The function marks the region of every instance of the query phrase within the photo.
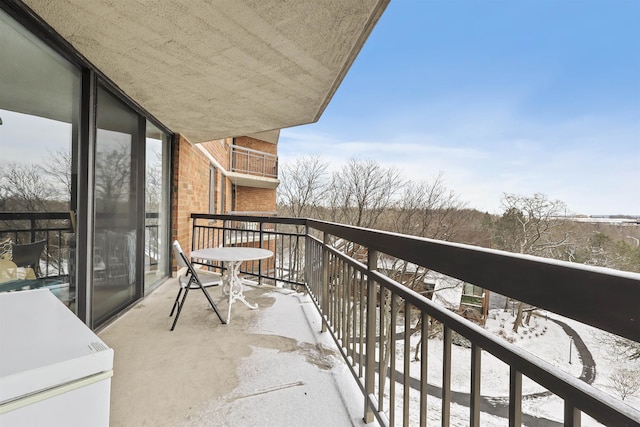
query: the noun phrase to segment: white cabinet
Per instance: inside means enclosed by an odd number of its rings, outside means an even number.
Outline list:
[[[113,370],[113,351],[47,289],[0,293],[0,426],[109,426],[110,387]]]

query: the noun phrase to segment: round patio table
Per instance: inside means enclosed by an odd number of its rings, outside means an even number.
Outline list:
[[[218,261],[229,264],[223,275],[224,284],[229,296],[229,306],[228,310],[227,323],[229,323],[231,315],[231,307],[234,302],[238,300],[251,309],[258,309],[257,304],[252,304],[246,301],[243,292],[243,279],[239,277],[239,270],[242,262],[260,260],[272,257],[274,252],[266,249],[243,247],[217,247],[215,248],[208,248],[192,251],[190,255],[192,259],[198,259],[210,261]]]

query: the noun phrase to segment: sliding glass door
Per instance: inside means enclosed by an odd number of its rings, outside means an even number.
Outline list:
[[[93,323],[99,324],[141,296],[137,286],[138,270],[138,232],[140,186],[138,176],[140,165],[139,153],[141,144],[139,116],[125,104],[100,85],[97,94],[96,121],[94,208],[93,297]]]
[[[44,287],[49,289],[91,327],[97,327],[159,285],[169,274],[169,234],[170,137],[160,124],[153,125],[147,114],[127,103],[126,96],[116,91],[82,60],[33,34],[24,22],[37,26],[30,18],[0,2],[0,205],[0,292]]]

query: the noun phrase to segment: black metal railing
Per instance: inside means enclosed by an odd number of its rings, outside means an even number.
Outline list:
[[[231,246],[243,246],[267,248],[273,251],[275,255],[274,259],[243,263],[240,272],[244,274],[255,276],[260,283],[269,283],[274,284],[278,282],[295,286],[304,286],[304,245],[306,238],[305,220],[283,219],[275,217],[271,218],[251,216],[192,214],[193,223],[192,250],[208,247]],[[194,263],[208,265],[219,269],[223,267],[219,264],[213,264],[194,259]]]
[[[640,298],[640,274],[597,268],[470,246],[304,219],[242,217],[193,214],[193,249],[210,246],[247,245],[273,249],[276,258],[268,268],[247,268],[243,273],[253,275],[260,281],[303,286],[308,290],[324,321],[324,327],[333,337],[365,396],[364,418],[368,423],[375,418],[382,425],[426,425],[436,422],[446,427],[452,416],[452,402],[467,407],[464,416],[470,426],[482,425],[481,418],[487,410],[499,413],[513,426],[533,420],[523,409],[523,377],[529,378],[563,401],[562,421],[546,420],[548,425],[580,426],[583,411],[606,426],[640,426],[640,412],[633,408],[431,301],[423,294],[397,281],[379,268],[381,258],[392,258],[461,280],[635,341],[640,341],[638,302]],[[490,400],[481,394],[482,359],[489,353],[508,365],[508,397]],[[429,364],[428,340],[421,340],[417,346],[418,363],[410,355],[415,335],[427,337],[434,327],[440,327],[443,348],[438,361],[440,381],[437,386],[427,383]],[[468,362],[452,364],[452,342],[456,334],[470,342],[471,350]],[[469,389],[465,394],[452,390],[451,379],[454,369],[469,373]],[[402,346],[405,350],[401,360],[396,360],[395,354]],[[433,413],[435,398],[438,410]]]
[[[151,270],[156,270],[158,267],[158,260],[162,251],[161,246],[163,243],[160,238],[161,233],[159,219],[159,214],[156,212],[145,212],[145,256],[148,260],[149,268]]]
[[[0,242],[10,238],[13,244],[31,243],[42,240],[46,241],[41,260],[40,277],[47,278],[60,278],[68,276],[72,272],[75,260],[75,245],[72,212],[0,212]],[[161,244],[160,239],[158,214],[147,212],[145,216],[145,250],[152,268],[156,267]]]
[[[50,278],[55,278],[69,275],[69,259],[72,229],[70,212],[0,212],[0,242],[8,238],[15,244],[31,243],[42,240],[46,242],[41,258],[40,273],[41,277]]]

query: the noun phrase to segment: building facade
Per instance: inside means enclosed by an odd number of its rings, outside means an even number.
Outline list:
[[[92,328],[100,327],[152,291],[172,273],[170,242],[176,238],[186,248],[190,248],[191,213],[237,213],[269,215],[276,211],[278,129],[317,121],[386,5],[387,1],[346,1],[329,5],[304,0],[295,8],[285,8],[277,1],[198,5],[187,2],[163,1],[138,6],[125,1],[105,3],[72,1],[0,0],[0,245],[0,292],[47,286]],[[35,262],[27,263],[12,255],[44,240]]]

